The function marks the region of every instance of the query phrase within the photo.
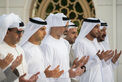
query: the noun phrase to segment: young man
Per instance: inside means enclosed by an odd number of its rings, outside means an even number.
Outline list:
[[[119,58],[121,54],[121,50],[120,53],[117,53],[117,50],[115,50],[115,54],[112,58],[112,55],[110,55],[110,59],[109,57],[107,61],[104,56],[104,58],[103,58],[105,62],[105,64],[102,68],[103,74],[104,75],[103,78],[103,82],[114,82],[114,75],[113,71],[115,68],[116,67],[117,67],[118,63],[117,59],[118,61]],[[101,48],[101,52],[103,49],[105,51],[110,50],[110,48],[108,38],[106,32],[106,30],[108,27],[107,23],[101,20],[100,33],[100,34],[97,38],[98,44],[99,44]]]
[[[97,55],[95,54],[99,51],[96,50],[95,44],[94,46],[95,42],[95,38],[98,36],[99,32],[100,20],[96,18],[86,18],[88,19],[84,19],[82,27],[78,36],[74,44],[73,45],[73,49],[75,56],[80,58],[84,56],[90,56],[90,58],[87,64],[86,65],[86,71],[80,78],[80,82],[102,82],[102,78],[101,67],[101,62]]]
[[[49,70],[49,67],[51,66],[45,67],[45,61],[46,61],[43,57],[44,54],[42,52],[40,48],[40,46],[41,42],[46,34],[46,33],[45,29],[46,31],[47,22],[38,17],[34,17],[36,18],[30,18],[29,22],[26,27],[24,31],[25,31],[21,41],[20,44],[24,50],[25,54],[25,56],[28,66],[28,74],[31,75],[32,75],[39,71],[40,73],[39,77],[37,81],[38,82],[48,82],[48,79],[46,78],[58,78],[63,72],[64,71],[59,71],[59,66],[58,66],[53,70]]]

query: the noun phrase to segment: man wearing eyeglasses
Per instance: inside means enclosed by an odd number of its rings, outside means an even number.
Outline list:
[[[12,54],[13,55],[13,59],[11,63],[6,67],[2,70],[4,72],[7,68],[11,66],[13,62],[17,57],[17,56],[21,56],[22,54],[23,59],[22,57],[22,61],[21,64],[15,69],[17,70],[13,70],[14,74],[19,77],[20,75],[21,80],[25,79],[24,78],[24,75],[26,80],[27,79],[28,79],[25,75],[27,72],[27,65],[25,59],[24,52],[21,47],[16,44],[20,41],[21,35],[22,37],[23,28],[20,27],[24,26],[24,24],[20,18],[19,17],[19,16],[12,13],[10,14],[4,15],[0,17],[0,59],[2,59],[7,58],[5,57],[9,54]],[[19,82],[20,79],[16,79],[16,80],[13,81],[15,82]],[[15,62],[19,63],[19,59],[18,61]],[[21,81],[23,82],[25,81],[23,81]],[[33,80],[32,82],[34,82]]]

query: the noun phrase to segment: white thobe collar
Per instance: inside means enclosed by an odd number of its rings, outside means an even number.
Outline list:
[[[15,49],[16,48],[17,48],[18,45],[16,44],[15,43],[16,47],[12,47],[12,46],[9,45],[4,41],[1,43],[7,46],[7,47]]]
[[[57,39],[55,38],[51,35],[49,35],[50,38],[56,41],[60,41],[61,39],[62,38]]]

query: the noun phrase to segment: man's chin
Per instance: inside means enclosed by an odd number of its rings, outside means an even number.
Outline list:
[[[17,43],[15,44],[19,43],[20,39],[14,42]]]
[[[72,41],[72,44],[76,43],[74,42],[76,41]]]
[[[100,39],[101,42],[105,40],[104,39]]]
[[[17,44],[20,42],[18,41],[16,42],[14,43]]]
[[[41,37],[40,40],[43,40],[44,38],[45,37]]]

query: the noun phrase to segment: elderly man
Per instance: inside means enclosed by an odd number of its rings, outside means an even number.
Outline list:
[[[70,46],[68,42],[64,39],[61,37],[65,34],[63,34],[66,29],[67,29],[68,23],[69,22],[65,22],[63,21],[63,17],[64,17],[66,16],[62,13],[59,13],[55,14],[50,14],[46,19],[48,25],[49,25],[46,39],[45,39],[41,45],[41,47],[44,53],[44,56],[47,62],[47,64],[50,64],[52,66],[51,69],[55,68],[58,65],[60,65],[60,69],[63,69],[64,71],[65,72],[61,75],[62,76],[56,79],[50,79],[50,82],[70,82],[70,77],[74,77],[78,75],[81,75],[84,71],[84,69],[82,69],[79,67],[78,69],[74,70],[73,71],[74,65],[71,69],[69,65],[69,60]]]
[[[70,20],[68,28],[65,39],[69,42],[71,46],[72,46],[76,39],[78,35],[77,27],[74,23],[73,24]],[[69,54],[70,60],[70,68],[72,66],[75,58],[74,55],[72,48],[70,50],[70,56]],[[71,82],[77,82],[77,79],[73,78],[72,77]]]
[[[65,38],[70,44],[73,44],[75,41],[78,35],[78,33],[77,28],[78,28],[74,23],[70,22],[69,23],[67,34]]]

